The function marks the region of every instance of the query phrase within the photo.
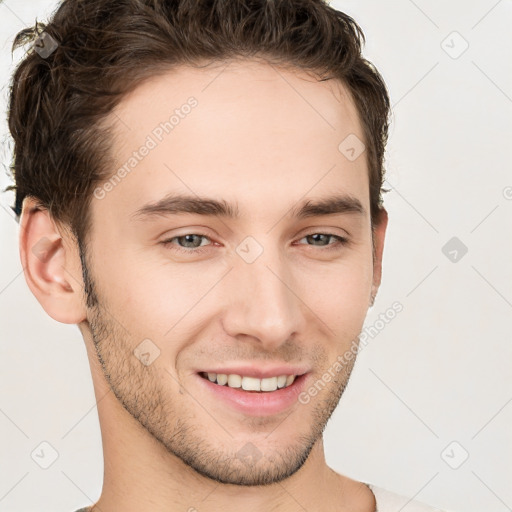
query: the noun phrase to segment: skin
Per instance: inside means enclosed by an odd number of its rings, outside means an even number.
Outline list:
[[[260,366],[270,363],[304,364],[311,385],[345,352],[361,331],[370,300],[379,288],[387,214],[384,209],[375,228],[375,258],[372,253],[368,173],[365,154],[351,162],[337,148],[349,133],[364,137],[355,107],[343,84],[333,81],[319,82],[300,71],[279,69],[262,62],[237,61],[224,66],[195,69],[184,67],[152,78],[124,97],[109,119],[114,131],[113,153],[121,167],[158,124],[193,95],[199,103],[114,189],[90,204],[93,222],[87,254],[87,270],[98,306],[87,308],[78,246],[68,230],[26,198],[21,221],[20,254],[29,287],[48,314],[58,322],[79,324],[86,345],[98,407],[105,462],[103,492],[92,510],[106,512],[221,510],[228,512],[242,510],[375,511],[375,499],[368,486],[333,471],[325,462],[322,432],[344,391],[354,364],[354,358],[306,405],[298,402],[284,412],[268,416],[244,415],[201,389],[197,370],[249,361]],[[134,220],[133,213],[144,204],[157,200],[170,192],[190,193],[238,203],[239,220],[192,214],[158,216],[148,220]],[[335,192],[349,194],[363,203],[365,214],[347,213],[296,220],[289,215],[290,209],[306,199],[321,199]],[[261,245],[263,253],[250,265],[234,250],[249,235]],[[147,367],[134,354],[134,349],[147,338],[160,350],[158,357]],[[260,457],[245,463],[236,454],[251,442]],[[336,239],[307,237],[319,232],[347,237],[349,244],[336,246]],[[178,253],[176,246],[188,251],[200,244],[207,250],[198,255]],[[46,256],[41,259],[31,249],[44,239]],[[193,241],[173,238],[189,234],[205,235]],[[167,247],[161,241],[174,239]]]

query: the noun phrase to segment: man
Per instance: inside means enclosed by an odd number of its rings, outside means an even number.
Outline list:
[[[381,76],[361,55],[362,32],[353,20],[320,0],[203,2],[195,0],[64,0],[15,73],[10,101],[9,125],[15,144],[16,213],[20,214],[20,254],[28,286],[52,319],[78,325],[86,345],[98,406],[105,462],[104,486],[99,501],[84,510],[97,512],[224,511],[426,511],[432,508],[332,471],[325,462],[322,433],[349,380],[355,360],[350,350],[379,287],[387,214],[382,204],[383,156],[387,138],[389,99]],[[27,30],[18,35],[16,45],[31,35]]]

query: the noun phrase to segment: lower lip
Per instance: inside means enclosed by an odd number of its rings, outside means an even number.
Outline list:
[[[285,411],[297,402],[297,398],[305,386],[306,377],[310,374],[304,374],[296,378],[292,384],[285,388],[281,388],[271,392],[251,392],[245,391],[240,388],[232,388],[226,385],[221,385],[214,383],[202,377],[198,374],[196,375],[206,389],[231,407],[247,415],[258,416],[267,416],[277,414]]]

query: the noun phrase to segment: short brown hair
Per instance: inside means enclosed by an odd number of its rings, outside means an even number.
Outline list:
[[[197,65],[201,62],[220,62],[235,58],[262,58],[270,63],[312,72],[321,80],[339,79],[351,93],[363,126],[370,187],[370,204],[372,227],[376,224],[382,203],[383,163],[388,134],[389,98],[384,81],[373,65],[361,56],[361,45],[365,42],[362,30],[351,17],[329,6],[324,0],[63,0],[49,22],[18,32],[12,49],[42,36],[56,47],[48,56],[31,50],[15,70],[10,93],[8,121],[14,144],[13,173],[15,185],[7,188],[16,192],[14,211],[19,218],[24,197],[31,196],[58,221],[68,225],[77,240],[85,245],[90,226],[89,208],[94,188],[109,178],[113,170],[109,134],[101,123],[125,95],[148,77],[180,65]]]

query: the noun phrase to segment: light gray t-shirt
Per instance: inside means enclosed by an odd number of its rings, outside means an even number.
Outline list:
[[[379,487],[370,484],[366,484],[374,494],[376,501],[376,512],[449,512],[447,511],[441,511],[440,509],[434,508],[422,503],[400,495]],[[90,507],[78,509],[76,512],[90,512]]]

